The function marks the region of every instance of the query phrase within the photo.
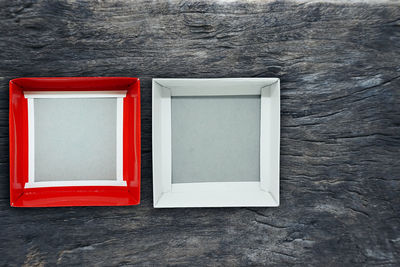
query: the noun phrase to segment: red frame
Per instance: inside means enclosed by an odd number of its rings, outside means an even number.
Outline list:
[[[138,78],[118,77],[65,77],[63,78],[18,78],[10,81],[9,100],[9,127],[10,171],[10,205],[14,207],[43,207],[66,206],[113,206],[136,205],[140,203],[140,153],[141,149],[140,132],[140,82]],[[110,91],[127,90],[127,94],[124,99],[123,122],[123,179],[127,182],[127,186],[81,186],[34,188],[24,189],[25,185],[28,181],[28,105],[27,100],[24,96],[24,91],[58,91]]]

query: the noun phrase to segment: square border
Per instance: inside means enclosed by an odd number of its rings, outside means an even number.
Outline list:
[[[15,207],[49,207],[72,206],[119,206],[136,205],[140,203],[140,183],[141,149],[140,130],[141,126],[140,105],[140,82],[138,78],[124,77],[43,77],[35,78],[18,78],[9,81],[9,138],[10,160],[10,206]],[[41,91],[51,95],[51,91],[74,93],[79,94],[87,92],[101,94],[107,91],[118,93],[118,91],[126,91],[126,95],[123,99],[123,160],[123,179],[127,186],[97,186],[78,185],[29,188],[24,188],[29,179],[28,166],[29,162],[28,121],[28,100],[25,96],[26,93],[34,93]]]
[[[93,91],[81,91],[77,92],[65,91],[42,91],[24,92],[24,96],[28,101],[28,171],[28,182],[24,184],[26,188],[53,187],[68,186],[127,186],[126,181],[124,181],[122,172],[123,170],[123,99],[126,95],[127,91],[103,91],[99,92]],[[116,169],[115,180],[86,180],[52,181],[47,181],[35,182],[35,125],[34,114],[35,110],[34,99],[60,99],[62,98],[113,98],[117,100],[116,121]]]
[[[280,145],[280,80],[276,78],[234,78],[200,79],[174,79],[154,78],[152,82],[152,107],[153,169],[153,204],[155,208],[198,207],[232,207],[253,206],[274,207],[279,206],[279,167]],[[260,148],[260,182],[215,182],[193,183],[172,183],[171,126],[171,96],[220,96],[223,95],[261,95]]]

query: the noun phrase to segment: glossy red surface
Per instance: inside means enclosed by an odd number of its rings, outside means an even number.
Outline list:
[[[43,207],[66,206],[108,206],[137,205],[140,201],[140,99],[140,82],[138,78],[116,77],[69,77],[64,78],[19,78],[10,81],[9,102],[10,178],[10,205],[14,207]],[[28,121],[27,100],[24,96],[23,91],[100,91],[127,90],[127,94],[124,100],[123,141],[123,178],[127,183],[127,187],[105,186],[83,186],[36,188],[24,189],[25,184],[28,180]]]

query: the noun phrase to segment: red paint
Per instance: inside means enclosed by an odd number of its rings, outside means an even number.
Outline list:
[[[68,77],[63,78],[19,78],[10,81],[9,102],[10,178],[10,204],[14,207],[43,207],[66,206],[112,206],[137,205],[140,201],[140,153],[141,149],[140,134],[140,83],[138,78],[116,77]],[[124,99],[123,142],[123,178],[127,183],[127,187],[105,186],[85,186],[63,187],[33,188],[25,189],[25,184],[28,180],[28,121],[27,100],[24,96],[23,91],[58,91],[98,91],[127,90],[127,95]]]

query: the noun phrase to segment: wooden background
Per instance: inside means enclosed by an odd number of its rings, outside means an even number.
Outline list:
[[[242,1],[238,2],[212,1],[58,1],[0,0],[0,265],[20,266],[89,265],[147,266],[162,265],[203,266],[287,265],[344,266],[369,265],[400,266],[400,1],[333,1],[326,3],[311,1]],[[123,76],[140,77],[142,85],[142,203],[135,207],[94,207],[27,209],[9,207],[8,122],[8,81],[13,78],[30,76]],[[152,209],[151,114],[151,77],[280,77],[281,84],[281,206],[277,208]]]

